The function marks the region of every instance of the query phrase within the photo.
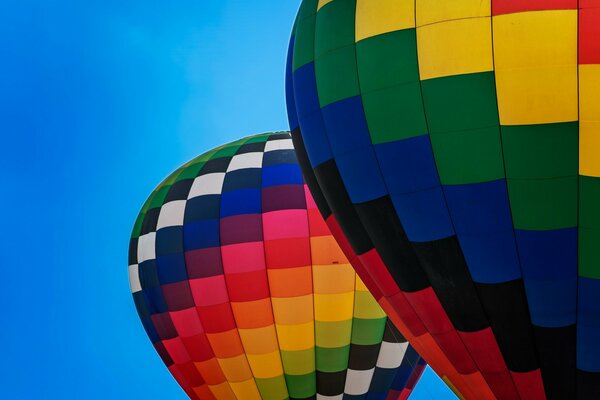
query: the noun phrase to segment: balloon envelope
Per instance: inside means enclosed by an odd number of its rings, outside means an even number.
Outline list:
[[[290,48],[287,78],[288,108],[291,129],[310,188],[326,220],[339,225],[370,277],[370,288],[396,324],[431,366],[466,398],[483,399],[600,398],[600,142],[600,5],[593,1],[433,0],[304,0],[299,11]]]
[[[136,222],[130,244],[129,272],[134,301],[145,329],[155,348],[175,378],[192,399],[306,399],[324,396],[335,398],[406,399],[423,371],[425,363],[394,327],[354,271],[325,224],[304,183],[288,132],[249,137],[206,153],[175,171],[149,197]]]

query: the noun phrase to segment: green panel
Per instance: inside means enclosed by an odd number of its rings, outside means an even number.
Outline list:
[[[460,75],[438,78],[422,81],[422,89],[426,115],[430,133],[468,130],[495,126],[499,124],[494,76],[494,72],[479,73]]]
[[[323,372],[338,372],[347,369],[349,359],[350,345],[337,348],[326,348],[316,347],[316,360],[317,370]]]
[[[344,346],[350,343],[351,332],[352,328],[352,320],[347,320],[343,321],[326,322],[322,321],[315,321],[315,335],[316,345],[322,347],[329,347],[331,348]]]
[[[502,146],[499,127],[495,127],[464,131],[457,131],[430,135],[432,145],[440,180],[443,185],[453,185],[486,182],[504,178],[504,168],[502,154]]]
[[[314,347],[309,349],[296,351],[291,351],[281,350],[281,357],[285,373],[293,375],[301,375],[309,373],[315,370],[315,364]]]
[[[371,319],[363,319],[355,318],[353,321],[353,328],[351,340],[353,344],[364,345],[371,345],[380,343],[382,340],[386,324],[387,318]]]
[[[177,181],[179,181],[187,179],[195,179],[202,168],[205,164],[205,163],[206,162],[202,161],[190,165],[178,176]]]
[[[384,318],[386,315],[372,295],[368,292],[360,291],[356,291],[354,299],[354,318],[375,319]]]
[[[270,133],[268,134],[262,134],[255,136],[251,137],[244,142],[244,144],[257,143],[263,143],[267,141],[272,134]]]
[[[146,214],[141,212],[140,212],[137,217],[134,225],[131,237],[133,238],[137,238],[140,236],[144,218]]]
[[[313,372],[308,374],[302,375],[285,375],[286,380],[290,397],[294,398],[299,399],[309,398],[316,395],[316,374],[317,373]]]
[[[163,186],[155,192],[150,203],[148,207],[148,209],[159,208],[163,205],[165,199],[170,189],[170,186]]]
[[[354,45],[355,41],[355,26],[356,0],[334,0],[320,8],[316,16],[315,39],[315,55],[317,58],[327,52],[333,50],[350,45]]]
[[[284,400],[289,398],[287,388],[286,382],[283,375],[272,378],[264,379],[259,378],[255,378],[256,383],[259,391],[261,395],[262,400]]]
[[[181,168],[180,168],[175,171],[164,180],[161,184],[162,185],[168,185],[170,186],[177,181],[177,179],[181,173],[184,169],[183,167]]]
[[[316,14],[317,9],[318,5],[318,0],[303,0],[299,9],[297,18],[300,20],[307,18]]]
[[[314,47],[315,31],[316,15],[313,16],[299,21],[297,26],[294,45],[293,56],[293,71],[295,71],[302,66],[314,61]]]
[[[416,29],[407,29],[366,38],[356,44],[357,63],[359,74],[361,91],[363,94],[375,90],[412,82],[419,82],[419,75],[416,45]]]
[[[210,159],[214,159],[226,157],[230,157],[236,154],[237,150],[239,149],[240,145],[229,145],[225,147],[224,147],[215,153]]]
[[[364,109],[371,137],[372,143],[381,143],[399,140],[427,134],[427,126],[423,110],[421,97],[420,84],[416,82],[375,91],[362,95]]]
[[[502,138],[504,150],[504,158],[506,166],[506,177],[511,178],[525,179],[530,178],[550,178],[572,176],[578,175],[578,143],[579,135],[578,122],[572,123],[542,124],[536,125],[502,126]]]
[[[600,229],[600,178],[593,177],[579,176],[579,192],[580,196],[579,201],[579,226],[583,228]],[[598,248],[600,252],[600,246]]]
[[[600,251],[599,247],[600,241],[600,230],[589,229],[585,228],[580,228],[578,232],[579,254],[578,266],[579,270],[579,276],[587,278],[600,279]]]
[[[355,46],[351,45],[333,51],[326,54],[315,60],[315,64],[317,87],[319,96],[320,106],[323,107],[334,102],[359,95],[359,89],[358,76],[356,66]]]
[[[507,179],[513,222],[516,229],[535,230],[547,230],[577,227],[578,177],[566,177],[566,178],[531,180],[521,180]]]

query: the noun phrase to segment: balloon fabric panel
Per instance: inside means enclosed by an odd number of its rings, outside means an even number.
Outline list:
[[[131,287],[140,318],[155,348],[175,378],[191,399],[306,399],[324,395],[351,399],[374,395],[378,398],[406,398],[421,374],[425,364],[388,320],[331,235],[304,183],[289,133],[274,133],[249,137],[206,153],[177,170],[154,191],[140,212],[130,241],[129,270]]]
[[[600,394],[600,347],[597,340],[600,311],[597,236],[600,167],[597,161],[600,78],[600,8],[594,1],[532,1],[336,0],[328,1],[304,0],[300,8],[290,44],[286,87],[289,119],[295,145],[307,183],[329,227],[337,226],[356,256],[355,268],[392,320],[433,368],[465,398],[597,398]]]

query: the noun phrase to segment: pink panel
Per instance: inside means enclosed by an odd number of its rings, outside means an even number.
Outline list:
[[[308,223],[308,219],[306,210],[284,210],[280,211],[276,211],[262,214],[263,222],[263,229],[264,239],[268,240],[297,237],[307,237],[309,234]]]
[[[250,242],[224,246],[221,247],[222,255],[223,268],[226,274],[255,271],[266,268],[263,242]]]
[[[229,299],[225,280],[223,275],[218,275],[213,277],[191,280],[189,281],[194,301],[197,306],[206,306],[220,304],[229,302]]]

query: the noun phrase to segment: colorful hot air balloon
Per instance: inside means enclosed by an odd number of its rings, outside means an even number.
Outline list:
[[[133,296],[140,318],[156,350],[175,378],[192,399],[309,399],[314,398],[343,399],[406,399],[426,365],[390,322],[355,273],[322,219],[303,181],[289,133],[273,133],[249,137],[211,151],[195,159],[173,173],[150,196],[136,220],[130,244],[129,273]]]
[[[585,0],[303,0],[290,45],[287,79],[288,110],[292,132],[310,190],[331,227],[338,223],[362,265],[360,274],[398,327],[438,373],[467,399],[600,399],[600,1]]]

